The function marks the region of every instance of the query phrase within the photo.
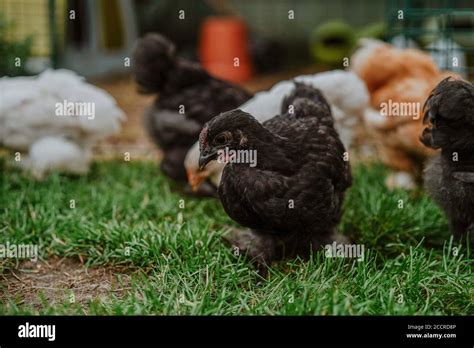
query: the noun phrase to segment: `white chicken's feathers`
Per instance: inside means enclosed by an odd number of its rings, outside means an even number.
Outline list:
[[[49,173],[53,171],[64,172],[75,174],[83,174],[87,173],[92,156],[89,149],[84,149],[75,143],[60,137],[47,137],[42,138],[30,147],[29,155],[25,159],[21,161],[21,166],[25,169],[31,171],[34,177],[41,180]]]
[[[250,114],[255,117],[258,121],[262,123],[279,114],[281,109],[282,102],[285,96],[291,93],[292,89],[294,89],[294,83],[291,81],[284,81],[276,84],[269,90],[256,93],[251,99],[239,107],[241,110]]]
[[[84,145],[90,144],[120,131],[120,123],[125,117],[123,112],[116,104],[115,100],[103,90],[85,82],[83,78],[71,71],[65,70],[48,70],[36,77],[4,78],[0,79],[1,100],[0,107],[0,143],[8,147],[24,150],[39,139],[45,136],[54,135],[64,136]],[[93,119],[81,116],[56,116],[56,105],[65,101],[74,103],[81,102],[94,103],[95,114]]]
[[[117,105],[115,101],[108,93],[88,83],[81,77],[72,71],[64,70],[48,70],[36,77],[20,77],[10,78],[6,77],[0,79],[0,145],[20,151],[29,151],[29,156],[21,163],[22,167],[31,171],[35,177],[40,178],[52,171],[58,171],[79,174],[87,172],[91,158],[91,148],[100,140],[120,131],[121,127],[121,121],[125,119],[125,114]],[[64,105],[78,105],[78,103],[90,106],[91,115],[76,115],[76,108],[73,115],[65,114]],[[57,116],[58,110],[63,112]]]
[[[335,70],[312,75],[304,75],[295,79],[298,81],[312,85],[312,86],[321,90],[323,94],[330,104],[336,106],[344,112],[349,114],[352,113],[359,115],[367,108],[370,100],[369,94],[364,82],[354,73],[340,70]]]
[[[352,145],[353,132],[352,128],[356,126],[358,121],[362,120],[364,114],[369,105],[369,94],[364,82],[354,73],[341,70],[335,70],[311,75],[302,75],[295,78],[294,81],[304,83],[320,90],[331,106],[336,128],[339,132],[342,140],[347,149]],[[280,82],[275,85],[268,91],[259,92],[252,98],[240,107],[240,109],[252,115],[262,123],[280,113],[283,99],[294,89],[294,84],[292,80]]]

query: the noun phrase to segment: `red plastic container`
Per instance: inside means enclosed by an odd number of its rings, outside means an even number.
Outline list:
[[[234,17],[210,17],[204,21],[201,28],[200,37],[199,53],[201,62],[207,71],[214,76],[226,80],[234,82],[242,82],[252,78],[252,67],[249,52],[247,28],[243,21]]]

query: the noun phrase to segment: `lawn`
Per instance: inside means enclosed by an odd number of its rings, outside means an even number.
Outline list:
[[[0,243],[38,244],[41,262],[66,259],[88,270],[108,269],[117,274],[118,279],[127,276],[127,282],[121,289],[87,301],[70,301],[66,296],[53,303],[40,291],[34,295],[38,300],[33,304],[30,296],[12,292],[11,284],[22,279],[17,275],[23,263],[0,258],[0,293],[2,314],[158,314],[235,315],[239,314],[334,315],[386,314],[390,315],[453,314],[473,314],[473,292],[472,261],[466,247],[452,245],[445,217],[423,192],[388,191],[383,184],[387,172],[381,165],[359,165],[354,168],[354,184],[347,197],[341,231],[366,248],[364,261],[338,258],[325,258],[324,252],[315,253],[310,261],[291,260],[278,263],[271,270],[268,279],[261,279],[255,274],[251,264],[242,256],[234,256],[233,251],[223,243],[221,237],[227,225],[233,225],[217,200],[186,197],[177,186],[162,176],[153,162],[95,162],[89,175],[82,177],[53,175],[38,184],[0,159],[2,173],[0,193]],[[74,286],[64,290],[74,294]]]

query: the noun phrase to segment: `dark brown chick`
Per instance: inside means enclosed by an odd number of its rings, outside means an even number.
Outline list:
[[[177,56],[175,47],[171,41],[156,33],[148,34],[137,42],[133,54],[133,67],[136,80],[142,92],[147,93],[158,94],[158,98],[145,114],[145,127],[154,141],[164,152],[164,158],[160,166],[164,173],[175,180],[186,181],[186,172],[184,166],[184,159],[189,149],[197,140],[203,124],[219,113],[232,109],[242,104],[252,96],[240,87],[215,78],[207,73],[199,63],[193,62]]]
[[[309,86],[297,84],[293,94],[286,98],[282,108],[288,111],[262,124],[249,114],[239,110],[229,111],[216,117],[206,124],[200,135],[200,166],[204,167],[209,162],[219,157],[225,149],[239,151],[243,154],[256,151],[257,163],[235,163],[235,157],[226,164],[218,191],[224,209],[232,219],[251,230],[234,234],[229,237],[231,243],[252,258],[257,264],[260,272],[265,273],[266,267],[273,261],[296,256],[307,257],[311,251],[335,240],[344,240],[336,235],[336,228],[341,218],[344,193],[351,184],[350,164],[345,160],[345,149],[334,127],[329,105],[320,92]]]
[[[425,170],[425,187],[433,199],[445,212],[449,220],[451,232],[457,240],[465,236],[472,242],[474,230],[474,84],[464,81],[447,78],[438,84],[426,101],[424,123],[428,125],[421,137],[421,141],[427,146],[434,149],[440,149],[439,153],[434,157]]]

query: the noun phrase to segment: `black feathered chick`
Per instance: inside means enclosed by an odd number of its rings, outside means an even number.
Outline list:
[[[428,125],[423,132],[420,140],[428,147],[442,150],[432,160],[425,170],[425,187],[433,199],[445,212],[449,220],[452,233],[458,239],[468,234],[472,245],[474,229],[474,84],[464,81],[447,78],[438,84],[425,103],[425,110],[424,123]]]
[[[232,109],[242,104],[252,96],[241,88],[237,86],[213,77],[206,72],[199,63],[193,62],[177,56],[174,44],[166,38],[156,33],[150,33],[138,41],[133,51],[133,67],[136,80],[142,92],[147,93],[158,93],[158,97],[152,106],[145,112],[145,127],[154,141],[164,152],[164,158],[161,164],[162,169],[165,174],[176,180],[186,181],[186,173],[183,162],[188,150],[197,140],[203,124],[219,113]]]
[[[282,108],[285,112],[261,124],[254,117],[240,110],[233,110],[217,116],[205,125],[200,135],[200,166],[204,166],[228,148],[228,154],[232,150],[244,152],[256,151],[256,166],[230,160],[225,166],[218,191],[224,209],[232,219],[251,230],[238,232],[229,237],[231,243],[250,256],[257,264],[260,271],[265,273],[266,268],[272,261],[295,256],[307,257],[314,250],[339,238],[335,230],[341,218],[344,193],[351,184],[350,164],[345,160],[345,149],[334,127],[329,105],[320,92],[312,87],[297,83],[295,91],[283,101]]]

